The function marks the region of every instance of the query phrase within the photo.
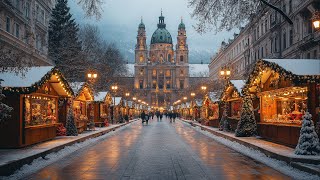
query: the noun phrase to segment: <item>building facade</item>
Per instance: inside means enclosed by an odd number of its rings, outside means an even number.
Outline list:
[[[283,11],[293,21],[293,25],[290,25],[281,14],[268,7],[261,7],[261,10],[251,18],[249,23],[245,27],[241,29],[239,34],[235,34],[233,40],[229,40],[229,42],[222,42],[221,48],[212,59],[209,68],[210,79],[219,79],[219,72],[221,68],[226,65],[231,69],[233,79],[242,79],[246,77],[253,64],[259,59],[265,58],[292,59],[320,59],[320,32],[315,30],[312,24],[311,19],[312,15],[315,11],[320,9],[320,0],[272,0],[271,3]]]
[[[55,0],[0,0],[0,49],[3,55],[7,55],[7,57],[0,57],[1,58],[14,58],[18,61],[29,63],[32,65],[52,65],[53,63],[48,58],[48,29],[51,12],[55,4]]]
[[[165,107],[171,105],[179,95],[184,93],[189,86],[189,63],[188,56],[189,52],[188,48],[185,24],[181,21],[178,27],[177,43],[175,49],[172,41],[172,37],[166,28],[166,25],[164,21],[164,16],[161,14],[157,28],[152,35],[149,50],[147,46],[145,26],[142,20],[139,25],[137,39],[137,43],[135,49],[135,62],[134,69],[135,79],[134,86],[135,92],[138,96],[143,97],[146,102],[151,106],[158,107]]]

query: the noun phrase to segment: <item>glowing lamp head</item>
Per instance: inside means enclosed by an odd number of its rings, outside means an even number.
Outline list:
[[[320,11],[315,11],[313,14],[312,18],[311,18],[313,25],[316,30],[319,30],[320,28]]]

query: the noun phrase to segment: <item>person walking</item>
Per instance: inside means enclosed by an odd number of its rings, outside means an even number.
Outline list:
[[[173,122],[175,122],[176,116],[177,118],[177,113],[175,112],[173,112],[172,115]]]
[[[142,125],[144,123],[146,116],[145,112],[143,110],[141,114],[140,113],[140,117],[142,120]]]
[[[163,113],[160,113],[160,121],[162,121],[163,115]]]
[[[168,113],[169,120],[170,118],[170,124],[172,121],[172,112],[170,110]]]
[[[124,119],[126,123],[129,123],[129,118],[128,114],[125,114]]]
[[[156,112],[157,121],[160,121],[160,113],[158,109]]]
[[[147,112],[145,117],[146,125],[148,125],[149,117],[148,113]]]

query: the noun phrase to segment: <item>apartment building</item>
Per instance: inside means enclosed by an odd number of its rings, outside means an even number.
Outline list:
[[[55,0],[0,0],[0,50],[7,53],[9,51],[17,60],[22,61],[27,59],[32,62],[33,65],[53,65],[52,61],[48,59],[48,30],[50,15],[53,8],[54,8]]]

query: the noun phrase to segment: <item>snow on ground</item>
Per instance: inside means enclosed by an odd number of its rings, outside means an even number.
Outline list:
[[[236,142],[231,141],[221,137],[214,135],[211,133],[207,131],[201,130],[202,129],[198,126],[195,127],[191,126],[192,128],[205,135],[226,146],[249,157],[269,166],[270,167],[275,169],[282,173],[295,179],[313,180],[320,179],[320,177],[319,176],[304,172],[294,168],[286,163],[286,162],[274,159],[268,157],[263,153],[257,150],[252,149]],[[189,123],[182,121],[180,121],[186,124],[190,125]]]
[[[101,136],[95,138],[91,138],[82,142],[74,144],[70,146],[67,146],[61,150],[57,152],[51,153],[45,156],[44,158],[40,157],[36,159],[30,164],[26,164],[23,166],[13,174],[12,175],[7,177],[1,176],[0,175],[0,179],[13,180],[20,179],[32,174],[45,167],[55,162],[56,162],[65,157],[80,149],[84,148],[89,145],[94,145],[98,143],[108,137],[112,136],[136,122],[138,122],[137,121],[126,125],[119,128],[115,131],[111,131]]]

